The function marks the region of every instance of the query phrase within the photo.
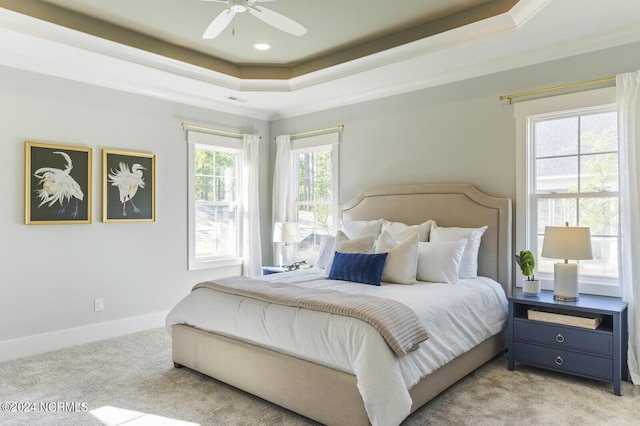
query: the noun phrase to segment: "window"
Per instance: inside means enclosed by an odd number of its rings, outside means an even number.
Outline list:
[[[237,232],[238,226],[238,195],[237,186],[239,162],[237,153],[220,151],[216,148],[203,145],[196,145],[195,158],[195,224],[196,244],[195,249],[197,258],[206,258],[224,256],[239,256]]]
[[[587,226],[591,229],[593,260],[579,261],[580,292],[610,295],[620,295],[618,277],[619,221],[617,112],[613,101],[600,93],[590,97],[590,92],[532,101],[532,105],[517,106],[518,122],[525,125],[525,173],[525,216],[526,229],[524,237],[525,244],[517,244],[523,248],[528,248],[537,255],[536,277],[543,280],[544,287],[551,288],[553,276],[553,263],[558,260],[544,258],[540,256],[546,226]],[[606,94],[610,89],[603,89]]]
[[[215,135],[193,132],[189,132],[189,269],[198,269],[241,264],[240,214],[241,210],[240,199],[242,154],[241,141]]]
[[[338,157],[337,133],[298,141],[292,141],[292,155],[294,178],[294,200],[295,207],[294,216],[299,226],[299,240],[294,255],[295,260],[305,260],[311,263],[317,258],[321,241],[325,236],[335,234],[338,208],[337,203],[337,175]]]

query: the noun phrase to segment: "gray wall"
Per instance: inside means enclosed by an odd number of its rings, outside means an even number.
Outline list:
[[[262,135],[261,158],[262,203],[270,212],[269,136],[269,122],[197,108],[0,66],[0,139],[3,152],[0,170],[0,182],[4,183],[0,215],[0,341],[170,310],[197,282],[219,275],[238,274],[234,269],[187,272],[187,147],[185,135],[180,125],[183,121]],[[93,147],[93,223],[88,225],[24,225],[24,145],[26,140]],[[157,159],[157,198],[155,223],[102,223],[102,156],[103,147],[156,153]],[[104,298],[104,312],[93,313],[94,298]],[[262,225],[270,228],[268,216]],[[264,251],[271,250],[267,240]]]
[[[500,95],[595,79],[640,69],[640,43],[620,47],[486,76],[299,117],[272,122],[271,134],[275,135],[327,127],[339,124],[345,125],[340,147],[340,202],[348,201],[364,188],[381,185],[430,182],[470,182],[489,194],[515,199],[515,123],[512,106],[506,101],[498,101]],[[272,146],[272,159],[275,152]]]
[[[4,183],[3,202],[0,211],[0,345],[8,340],[166,311],[188,292],[193,283],[237,270],[187,272],[186,142],[179,122],[201,123],[263,135],[261,154],[261,204],[263,260],[271,263],[271,179],[275,150],[272,136],[345,124],[340,147],[340,203],[349,200],[365,187],[406,183],[435,182],[470,182],[489,194],[515,199],[515,131],[512,105],[497,100],[499,95],[603,77],[640,69],[640,44],[634,44],[437,87],[270,123],[135,95],[8,68],[0,67],[0,142],[4,145],[0,181]],[[24,226],[24,142],[28,140],[82,145],[93,148],[93,225]],[[152,152],[157,155],[157,223],[101,223],[101,148],[113,148]],[[105,311],[93,313],[93,298],[104,297]]]

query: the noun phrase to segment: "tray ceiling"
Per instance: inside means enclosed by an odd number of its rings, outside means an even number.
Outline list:
[[[212,20],[229,5],[223,3],[195,0],[22,0],[18,1],[0,1],[0,5],[9,9],[103,38],[244,79],[287,79],[363,57],[508,12],[519,1],[515,0],[407,0],[398,1],[378,0],[331,0],[313,1],[279,0],[259,4],[289,17],[308,28],[307,34],[297,37],[267,25],[248,13],[237,14],[232,23],[214,40],[202,40],[202,34]],[[269,51],[257,51],[252,47],[258,42],[271,44]]]
[[[269,120],[297,116],[440,85],[640,41],[640,1],[617,0],[519,0],[468,1],[464,0],[342,1],[278,0],[263,4],[304,24],[309,30],[303,37],[295,37],[276,29],[249,15],[235,23],[235,34],[226,33],[213,40],[203,41],[201,35],[208,24],[227,5],[197,0],[0,0],[0,65],[235,114]],[[273,46],[269,52],[257,52],[248,47],[256,41],[250,33]],[[562,84],[576,82],[560,73],[553,83]],[[584,79],[607,77],[586,69]],[[484,10],[490,17],[479,19],[478,10]],[[504,7],[509,11],[492,14]]]

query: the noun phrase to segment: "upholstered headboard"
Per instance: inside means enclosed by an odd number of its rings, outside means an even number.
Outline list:
[[[470,184],[416,184],[373,188],[364,190],[352,200],[343,204],[341,210],[341,220],[372,220],[381,218],[413,225],[432,219],[441,227],[474,227],[489,226],[481,239],[478,263],[478,274],[494,279],[502,285],[509,297],[512,291],[512,259],[511,237],[512,233],[511,200],[507,198],[497,198],[483,193]]]

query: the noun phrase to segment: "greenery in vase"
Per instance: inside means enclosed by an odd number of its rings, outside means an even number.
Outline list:
[[[535,263],[535,258],[533,254],[528,250],[522,250],[519,255],[514,255],[516,263],[520,266],[521,271],[524,276],[526,276],[528,281],[534,281],[535,279],[534,275]]]

